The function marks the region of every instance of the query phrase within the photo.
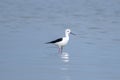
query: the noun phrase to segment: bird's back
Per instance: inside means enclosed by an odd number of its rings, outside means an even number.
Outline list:
[[[64,46],[68,43],[69,39],[69,38],[64,37],[63,36],[62,41],[55,43],[56,45],[60,46]]]
[[[52,44],[62,41],[62,38],[58,38],[60,39],[57,39],[53,41],[48,42],[45,44],[54,43]]]

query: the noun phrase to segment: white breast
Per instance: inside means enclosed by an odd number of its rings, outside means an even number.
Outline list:
[[[55,43],[55,45],[63,47],[64,46],[68,43],[69,39],[70,38],[64,37],[63,36],[63,40],[59,42]]]

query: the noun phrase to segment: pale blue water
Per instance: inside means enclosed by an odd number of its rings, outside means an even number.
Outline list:
[[[120,0],[0,0],[0,80],[58,80],[120,80]],[[78,36],[70,36],[70,40],[69,44],[65,47],[62,55],[58,53],[57,48],[53,45],[47,45],[43,43],[64,36],[64,30],[69,27],[73,32],[79,34]]]

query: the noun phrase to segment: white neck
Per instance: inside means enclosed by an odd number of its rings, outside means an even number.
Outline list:
[[[65,33],[65,37],[69,38],[69,34],[67,33]]]

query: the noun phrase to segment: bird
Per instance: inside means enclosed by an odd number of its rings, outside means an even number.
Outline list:
[[[63,48],[69,41],[69,36],[70,34],[75,35],[77,34],[72,33],[70,29],[66,29],[65,32],[65,36],[61,38],[56,39],[52,41],[45,43],[48,44],[53,44],[59,47],[58,48],[58,50],[59,48],[58,53],[62,53],[63,49]]]

